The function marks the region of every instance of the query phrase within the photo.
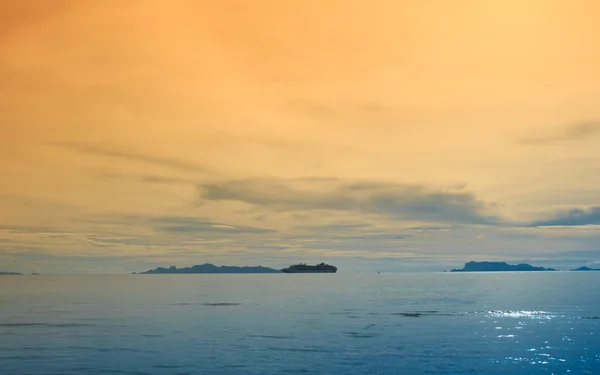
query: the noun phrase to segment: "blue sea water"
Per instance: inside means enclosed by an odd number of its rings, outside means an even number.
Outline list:
[[[172,275],[0,276],[0,375],[44,374],[286,374],[302,373],[323,374],[600,374],[600,272],[524,273],[314,274],[224,275]]]

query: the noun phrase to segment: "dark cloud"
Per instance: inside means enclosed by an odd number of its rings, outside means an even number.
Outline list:
[[[558,134],[533,137],[523,139],[518,143],[523,144],[546,144],[558,141],[578,141],[587,139],[595,135],[600,134],[600,121],[584,121],[570,124],[566,126],[562,127],[562,131]]]
[[[198,172],[208,174],[212,173],[211,169],[198,163],[174,158],[144,154],[133,151],[119,150],[102,146],[85,144],[62,142],[57,143],[53,143],[53,145],[76,152],[116,158],[133,161],[142,162],[150,164],[173,168],[190,172]]]
[[[600,225],[600,206],[596,206],[585,209],[575,208],[567,210],[563,210],[556,213],[548,219],[532,222],[529,226],[573,226],[596,225]]]
[[[475,195],[461,189],[433,190],[419,185],[407,185],[391,183],[336,181],[331,180],[311,181],[264,179],[260,180],[247,180],[227,181],[216,184],[199,184],[200,199],[215,201],[236,201],[280,211],[322,210],[356,212],[383,215],[398,220],[422,220],[468,224],[499,224],[499,219],[485,213],[489,205],[477,199]]]

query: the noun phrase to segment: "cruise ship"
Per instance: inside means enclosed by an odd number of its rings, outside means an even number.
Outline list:
[[[336,273],[337,269],[335,266],[322,263],[315,265],[307,265],[303,263],[300,263],[280,270],[286,273]]]

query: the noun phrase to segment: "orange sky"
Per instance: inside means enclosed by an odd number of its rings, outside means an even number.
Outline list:
[[[518,257],[552,249],[589,251],[597,236],[600,176],[600,27],[597,23],[600,5],[597,1],[403,1],[393,0],[263,1],[13,1],[0,3],[0,167],[0,259],[12,268],[61,270],[56,264],[88,256],[75,267],[86,272],[124,271],[123,258],[131,259],[131,266],[211,261],[233,264],[261,261],[277,266],[290,260],[346,259],[350,267],[361,259],[412,258],[461,259],[477,256]],[[361,224],[353,229],[371,241],[345,238],[323,228]],[[195,220],[196,230],[174,231],[162,226],[166,219]],[[555,218],[571,225],[567,232],[531,227]],[[447,231],[413,234],[416,228],[453,226]],[[401,241],[385,237],[408,230],[412,234]],[[581,261],[598,261],[600,254],[590,252]],[[573,222],[574,209],[580,209],[585,220]],[[232,234],[217,225],[246,229]],[[169,254],[175,246],[187,255]]]

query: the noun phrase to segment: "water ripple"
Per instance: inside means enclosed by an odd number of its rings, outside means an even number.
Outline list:
[[[296,337],[290,336],[285,336],[273,335],[269,335],[251,334],[253,335],[249,335],[246,337],[258,338],[277,339],[293,339]]]
[[[356,332],[346,332],[346,336],[347,335],[354,338],[371,338],[376,336],[371,334],[367,334]]]
[[[50,327],[57,328],[80,327],[88,327],[95,326],[97,325],[91,324],[67,323],[51,323],[31,322],[26,323],[0,323],[0,327]]]

